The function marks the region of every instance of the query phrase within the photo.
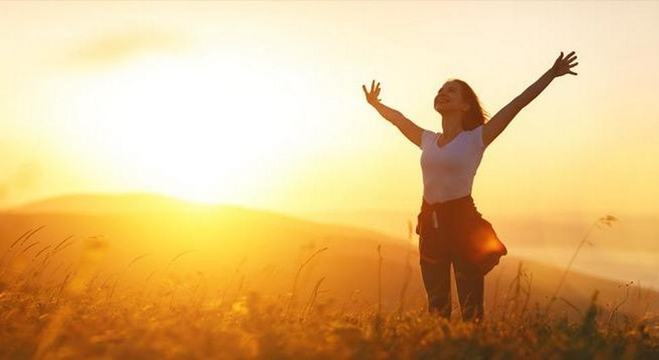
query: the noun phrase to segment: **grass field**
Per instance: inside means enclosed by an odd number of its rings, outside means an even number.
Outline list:
[[[444,320],[427,314],[422,304],[409,303],[394,309],[381,307],[380,302],[334,301],[318,295],[324,278],[319,278],[314,287],[304,290],[296,290],[297,277],[291,278],[286,291],[279,295],[262,294],[256,289],[249,289],[236,281],[221,288],[203,279],[203,274],[162,271],[137,286],[121,289],[121,276],[110,277],[97,271],[97,265],[107,245],[102,238],[87,238],[78,263],[64,264],[66,276],[56,281],[49,261],[70,243],[67,239],[40,249],[23,236],[1,256],[0,291],[0,357],[10,359],[374,359],[659,359],[659,318],[652,314],[629,316],[617,312],[619,306],[600,306],[595,292],[590,307],[574,310],[581,315],[569,319],[559,313],[547,311],[547,304],[530,303],[518,286],[507,287],[514,290],[501,293],[498,307],[490,307],[483,323],[478,324]]]

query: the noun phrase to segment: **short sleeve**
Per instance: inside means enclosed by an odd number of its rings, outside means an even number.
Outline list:
[[[420,148],[422,149],[426,147],[427,145],[428,144],[432,144],[436,139],[438,134],[431,131],[427,130],[424,129],[422,133],[421,140],[421,144]]]
[[[475,129],[471,131],[472,135],[472,142],[474,146],[480,149],[484,149],[485,145],[483,139],[483,125],[479,126]]]

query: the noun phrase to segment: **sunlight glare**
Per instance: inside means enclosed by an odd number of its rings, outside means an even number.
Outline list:
[[[277,100],[288,95],[278,91],[278,79],[273,76],[263,78],[263,70],[254,72],[255,65],[235,57],[226,56],[222,59],[214,58],[180,59],[149,57],[123,67],[90,74],[78,79],[72,98],[74,112],[67,114],[67,133],[86,145],[82,152],[90,151],[104,160],[102,166],[109,166],[132,187],[185,199],[204,202],[242,202],[254,193],[257,180],[270,177],[277,162],[295,152],[294,143],[286,140],[294,137],[293,128],[274,116],[284,113],[285,103]]]

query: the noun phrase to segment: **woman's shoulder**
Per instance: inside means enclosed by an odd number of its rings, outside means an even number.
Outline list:
[[[468,130],[464,130],[458,135],[460,136],[471,137],[475,137],[479,135],[482,135],[483,130],[483,126],[481,125],[473,129]]]
[[[479,126],[471,130],[467,131],[465,131],[473,141],[475,143],[480,147],[486,147],[484,146],[483,137],[483,125],[479,125]]]
[[[431,130],[426,129],[422,129],[421,146],[422,150],[424,148],[426,144],[430,144],[436,141],[437,137],[441,135],[441,133],[435,132]]]
[[[483,129],[483,125],[480,125],[475,128],[470,130],[466,130],[465,132],[469,133],[474,134],[482,133]]]

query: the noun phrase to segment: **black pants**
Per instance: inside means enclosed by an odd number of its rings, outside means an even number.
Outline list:
[[[428,304],[430,312],[436,313],[445,318],[450,318],[452,309],[451,292],[450,272],[451,264],[453,265],[459,301],[463,318],[465,321],[476,320],[482,320],[483,314],[484,276],[474,266],[456,258],[451,260],[447,259],[435,263],[431,263],[421,260],[421,270],[424,284],[428,297]]]
[[[487,253],[488,260],[494,258],[497,263],[500,256],[506,253],[505,247],[499,241],[491,226],[476,209],[471,196],[461,198],[438,204],[429,204],[424,202],[418,221],[417,232],[419,236],[420,263],[424,285],[428,296],[429,310],[447,318],[452,314],[450,270],[453,266],[463,320],[481,320],[483,316],[484,276],[491,267],[478,266],[473,259],[481,253]]]

